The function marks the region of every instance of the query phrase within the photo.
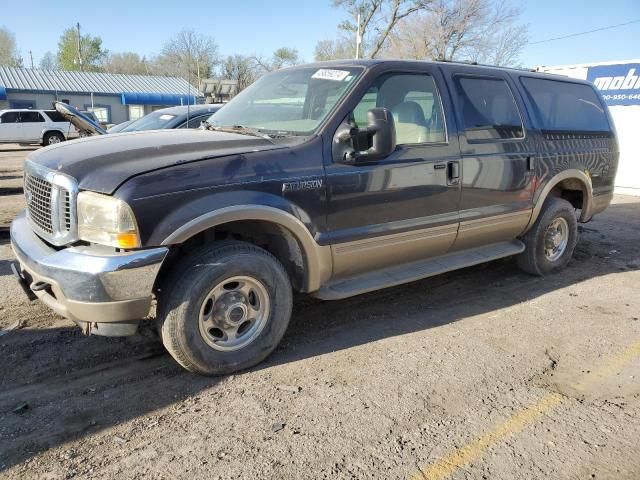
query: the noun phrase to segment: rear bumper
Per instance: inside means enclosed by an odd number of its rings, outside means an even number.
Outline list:
[[[165,247],[122,253],[96,247],[74,247],[57,250],[45,243],[32,231],[23,212],[12,222],[10,234],[12,248],[19,263],[20,274],[34,294],[44,303],[57,313],[85,327],[87,332],[110,334],[105,332],[118,332],[117,328],[103,327],[103,332],[99,331],[102,324],[135,323],[149,314],[152,298],[152,290],[160,267],[168,251]]]

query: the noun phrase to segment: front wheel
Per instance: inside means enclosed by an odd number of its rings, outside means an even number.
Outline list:
[[[578,230],[574,207],[567,201],[561,198],[551,197],[546,200],[536,221],[530,229],[521,239],[525,244],[526,250],[517,257],[519,267],[527,273],[540,276],[553,272],[565,267],[570,260],[577,242]]]
[[[222,244],[205,246],[187,257],[169,276],[159,291],[158,318],[162,340],[166,348],[176,361],[189,371],[207,375],[225,374],[250,367],[260,362],[273,351],[281,339],[288,325],[292,307],[292,292],[288,276],[279,261],[265,250],[244,242],[228,242]]]

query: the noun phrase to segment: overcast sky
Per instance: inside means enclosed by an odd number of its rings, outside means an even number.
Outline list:
[[[196,2],[169,0],[113,0],[90,2],[63,0],[0,0],[5,5],[0,16],[0,25],[8,27],[15,35],[26,66],[30,64],[28,51],[32,50],[36,67],[46,50],[56,53],[58,40],[63,30],[79,21],[84,31],[102,37],[104,47],[113,52],[132,51],[149,56],[158,53],[164,41],[181,28],[189,28],[213,36],[223,55],[234,53],[267,55],[280,46],[296,47],[305,60],[312,61],[314,46],[318,40],[334,37],[343,14],[331,6],[331,0],[252,0]],[[640,19],[640,0],[537,0],[524,2],[522,21],[528,25],[531,42]],[[524,66],[554,65],[640,58],[640,22],[622,27],[568,39],[527,46],[520,57]]]

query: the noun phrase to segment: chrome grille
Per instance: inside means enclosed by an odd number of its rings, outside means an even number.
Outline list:
[[[51,197],[52,187],[51,183],[45,180],[29,174],[25,174],[24,190],[27,204],[27,210],[30,218],[44,233],[53,234],[53,230],[51,210]]]
[[[28,161],[25,161],[24,190],[27,207],[27,217],[34,231],[46,240],[55,245],[64,245],[76,241],[76,208],[75,204],[77,192],[77,185],[74,179],[64,174],[46,168]]]

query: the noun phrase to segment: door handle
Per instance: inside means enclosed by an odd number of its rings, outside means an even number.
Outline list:
[[[459,185],[459,179],[460,175],[459,170],[459,161],[450,161],[447,163],[447,167],[448,185]]]

